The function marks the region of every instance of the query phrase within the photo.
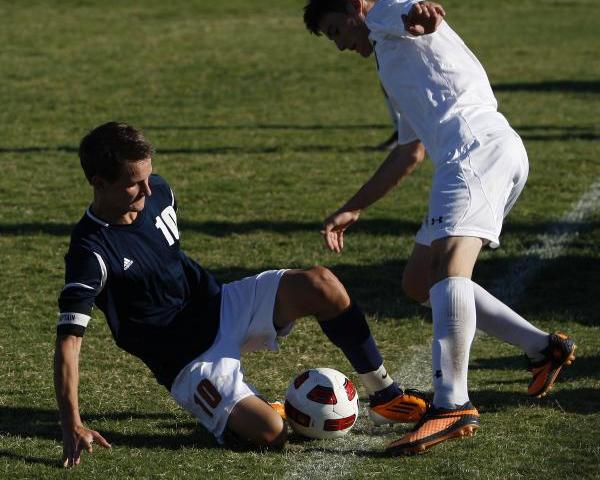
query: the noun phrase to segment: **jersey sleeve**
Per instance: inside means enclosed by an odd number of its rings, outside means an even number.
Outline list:
[[[396,124],[398,140],[398,145],[404,145],[419,139],[418,135],[416,134],[411,126],[403,115],[397,112],[396,113]]]
[[[82,337],[90,319],[93,306],[96,298],[103,288],[106,282],[107,272],[105,264],[101,256],[94,252],[79,247],[71,247],[65,257],[65,284],[59,296],[58,302],[59,310],[57,329],[57,334],[70,334]]]

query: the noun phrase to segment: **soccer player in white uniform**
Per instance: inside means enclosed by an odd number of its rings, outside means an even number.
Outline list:
[[[445,12],[439,4],[409,0],[308,0],[304,17],[307,28],[314,34],[323,34],[341,50],[352,50],[367,58],[374,52],[380,81],[398,115],[398,147],[392,151],[374,175],[340,208],[324,221],[323,235],[327,246],[338,253],[343,249],[344,231],[359,218],[361,211],[384,196],[414,169],[427,152],[435,167],[427,212],[403,276],[403,287],[409,296],[431,306],[433,318],[433,340],[432,353],[434,397],[432,406],[412,431],[388,447],[390,454],[416,453],[447,439],[472,434],[479,426],[479,414],[469,401],[467,379],[469,351],[476,327],[523,349],[530,359],[533,376],[527,392],[535,396],[546,394],[563,366],[573,361],[575,346],[572,340],[562,333],[550,334],[539,330],[471,280],[474,265],[483,245],[497,247],[503,220],[519,196],[527,180],[528,160],[522,141],[499,112],[487,75],[475,56],[444,20]]]
[[[98,127],[85,136],[80,145],[79,156],[87,179],[93,188],[93,201],[74,228],[65,261],[65,285],[60,294],[55,360],[55,385],[63,435],[63,460],[65,466],[78,465],[82,450],[91,451],[93,442],[106,447],[110,446],[100,433],[87,428],[82,421],[79,410],[79,353],[94,305],[103,312],[117,346],[144,361],[160,384],[220,442],[232,437],[252,446],[281,446],[287,439],[286,429],[280,415],[245,380],[240,364],[243,353],[261,349],[277,350],[278,337],[287,335],[298,318],[314,315],[328,339],[343,351],[369,393],[369,412],[376,423],[416,422],[425,413],[427,403],[417,392],[400,389],[387,372],[363,313],[336,277],[324,267],[288,270],[271,270],[224,285],[181,250],[176,198],[166,181],[152,172],[152,147],[140,131],[126,124],[111,122]]]

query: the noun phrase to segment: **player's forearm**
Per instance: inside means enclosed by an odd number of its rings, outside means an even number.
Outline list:
[[[424,157],[425,152],[421,143],[419,141],[404,145],[400,145],[393,150],[374,174],[342,208],[341,210],[352,211],[365,209],[385,196],[391,190],[400,183],[401,180],[411,174]]]
[[[54,365],[54,374],[55,392],[60,415],[61,423],[63,427],[71,428],[82,424],[79,412],[78,399],[79,371],[79,354],[81,342],[81,337],[68,336],[66,337],[58,337],[56,343]]]

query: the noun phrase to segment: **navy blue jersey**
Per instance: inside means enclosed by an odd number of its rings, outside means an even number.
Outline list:
[[[181,251],[177,224],[175,197],[165,180],[155,174],[150,176],[152,195],[146,198],[145,206],[131,225],[110,225],[97,218],[88,210],[74,228],[68,252],[65,257],[65,284],[58,301],[60,310],[57,333],[82,336],[89,321],[92,309],[95,304],[104,314],[117,345],[142,360],[152,371],[159,382],[169,388],[178,372],[213,343],[219,324],[221,287],[213,276]]]

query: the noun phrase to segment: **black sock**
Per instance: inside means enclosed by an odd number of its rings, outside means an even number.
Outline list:
[[[366,373],[376,370],[383,364],[383,360],[372,336],[363,312],[357,304],[353,302],[348,309],[336,317],[330,320],[318,322],[323,331],[332,343],[341,349],[357,373]]]

